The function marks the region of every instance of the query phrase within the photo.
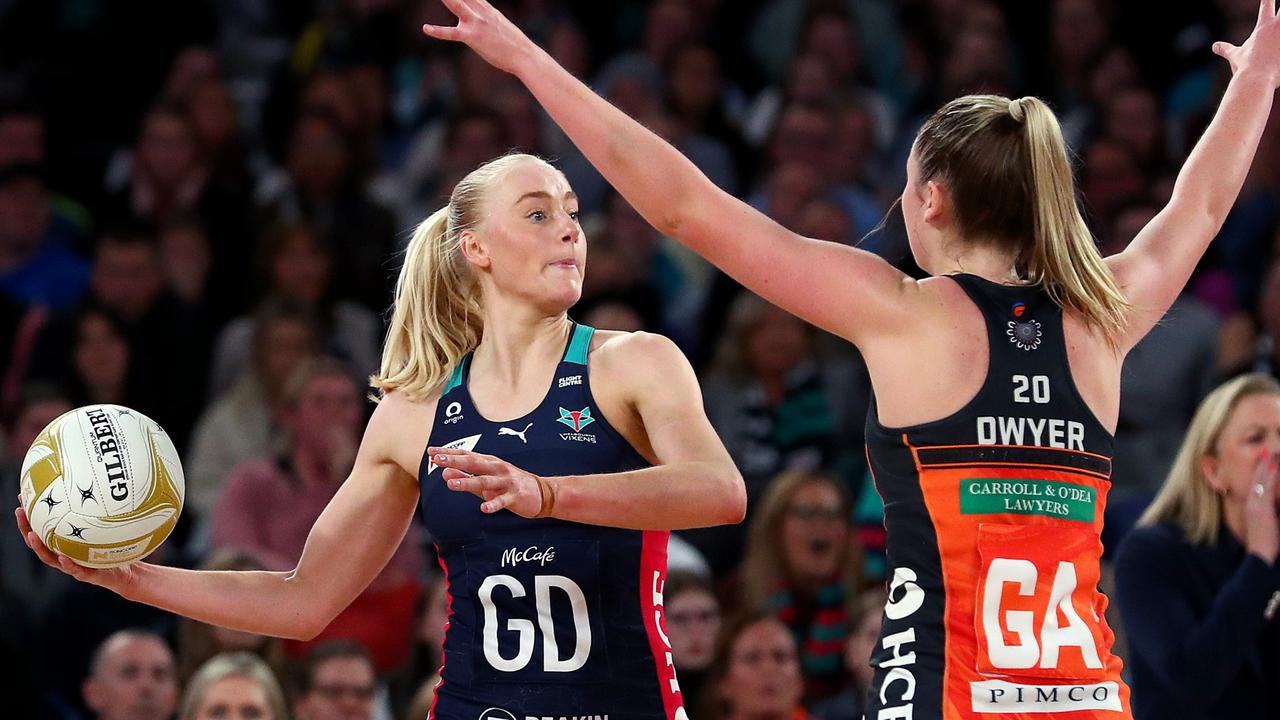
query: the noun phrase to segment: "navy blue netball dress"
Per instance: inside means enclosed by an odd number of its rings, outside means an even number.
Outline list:
[[[434,720],[538,720],[575,718],[609,720],[682,720],[686,717],[667,641],[662,605],[668,532],[607,528],[554,519],[525,519],[507,510],[485,515],[476,496],[447,489],[440,469],[424,454],[419,474],[424,516],[447,577],[449,617],[444,643],[442,675],[430,717]],[[639,469],[650,465],[602,417],[590,389],[586,358],[594,329],[576,324],[545,399],[531,412],[511,421],[493,422],[478,413],[467,390],[471,355],[460,362],[438,403],[429,446],[463,448],[498,457],[532,473],[545,476],[609,473]]]

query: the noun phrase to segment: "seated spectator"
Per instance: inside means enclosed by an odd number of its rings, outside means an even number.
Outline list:
[[[287,571],[296,566],[311,528],[346,479],[353,466],[363,423],[361,384],[346,366],[326,357],[303,365],[290,377],[286,385],[282,415],[286,432],[285,446],[280,453],[245,461],[233,470],[212,512],[212,540],[214,548],[231,548],[254,555],[268,570]],[[424,565],[417,535],[411,528],[395,554],[373,583],[310,643],[287,642],[285,652],[298,656],[314,643],[333,638],[355,639],[368,649],[380,671],[389,671],[408,659],[413,618],[421,588],[419,579]]]
[[[202,516],[208,515],[231,470],[243,460],[267,454],[277,448],[280,432],[279,413],[285,386],[289,377],[303,361],[314,356],[319,350],[318,332],[311,315],[295,303],[273,301],[260,308],[255,318],[250,364],[246,366],[230,389],[215,400],[197,422],[186,464],[187,506]]]
[[[805,720],[809,717],[801,704],[803,684],[795,639],[780,621],[768,614],[752,613],[740,617],[724,626],[718,640],[716,652],[694,716],[702,720]]]
[[[306,309],[316,321],[325,351],[367,374],[377,371],[383,324],[372,311],[354,302],[336,298],[332,280],[337,269],[333,249],[324,242],[313,229],[303,225],[281,226],[267,234],[258,270],[265,299],[278,298]],[[248,315],[232,320],[219,334],[214,351],[211,383],[216,394],[225,391],[242,372],[249,359],[255,320]]]
[[[216,656],[226,653],[249,652],[266,662],[270,672],[279,678],[285,669],[282,639],[239,631],[199,622],[188,618],[181,618],[178,622],[178,678],[185,684],[190,683],[201,667]],[[262,564],[250,555],[232,550],[216,551],[199,566],[204,570],[262,570]]]
[[[712,368],[703,383],[707,414],[743,474],[750,497],[758,497],[770,479],[784,470],[811,470],[831,464],[844,434],[854,432],[843,426],[845,414],[839,400],[849,396],[853,373],[849,363],[829,362],[815,355],[815,330],[804,322],[752,294],[744,293],[734,302],[727,327]]]
[[[348,641],[330,641],[316,646],[309,652],[298,675],[298,687],[292,703],[296,720],[373,720],[378,702],[375,670],[369,655],[360,644]]]
[[[249,652],[233,652],[214,656],[200,666],[191,678],[182,700],[178,720],[289,720],[288,710],[280,683],[270,667],[258,656]]]
[[[22,462],[28,449],[45,426],[72,408],[66,394],[54,385],[32,383],[23,387],[18,402],[5,426],[4,442],[0,450],[0,497],[13,498],[18,495]],[[0,591],[6,591],[21,599],[26,614],[34,614],[45,602],[57,576],[47,568],[32,554],[19,533],[12,512],[0,517]]]
[[[89,264],[77,253],[82,243],[81,229],[55,208],[41,168],[36,165],[0,165],[0,290],[23,305],[43,305],[59,311],[70,307],[82,297],[88,288]]]
[[[702,694],[721,623],[720,605],[707,578],[693,573],[672,571],[668,574],[663,590],[663,605],[668,637],[682,695],[687,705]]]
[[[1277,462],[1280,452],[1280,384],[1267,375],[1254,374],[1237,377],[1209,393],[1196,413],[1164,487],[1120,547],[1116,563],[1117,600],[1128,637],[1134,720],[1249,718],[1272,718],[1280,715],[1280,688],[1273,680],[1280,675],[1280,624],[1275,615],[1280,602],[1280,573],[1276,566],[1280,535],[1276,495]]]
[[[99,720],[168,720],[174,712],[178,693],[173,654],[162,636],[139,630],[122,630],[111,635],[98,647],[91,661],[89,675],[82,684],[85,704]]]
[[[782,474],[770,484],[751,520],[741,578],[743,601],[748,609],[766,611],[786,625],[796,640],[807,703],[833,695],[841,689],[844,679],[841,651],[849,630],[849,617],[858,592],[861,552],[854,539],[851,522],[852,510],[848,494],[836,480],[821,474],[795,472]]]
[[[887,595],[879,590],[865,593],[858,598],[850,622],[851,632],[845,642],[843,661],[852,681],[846,689],[815,706],[813,714],[816,720],[860,720],[863,716],[866,694],[873,678],[873,669],[870,659],[880,637],[884,607],[887,601]]]

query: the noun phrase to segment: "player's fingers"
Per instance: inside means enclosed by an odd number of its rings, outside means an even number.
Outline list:
[[[24,509],[20,507],[15,509],[15,517],[17,522],[17,526],[20,532],[24,535],[32,530],[29,520]]]
[[[48,548],[38,536],[35,532],[28,532],[24,537],[26,543],[36,554],[39,559],[44,563],[49,566],[61,569],[59,563],[59,555]]]
[[[462,41],[461,29],[457,26],[442,26],[427,24],[423,24],[422,29],[424,34],[435,39],[446,41]]]
[[[486,502],[481,505],[481,511],[490,514],[509,507],[515,502],[516,494],[514,490],[501,494]]]
[[[1259,11],[1259,22],[1261,22],[1276,16],[1275,0],[1261,0]]]
[[[504,491],[508,484],[501,478],[483,475],[455,478],[448,481],[448,487],[452,490],[471,493],[483,497]]]

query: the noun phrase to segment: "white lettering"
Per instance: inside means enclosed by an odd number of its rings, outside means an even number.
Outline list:
[[[924,602],[924,591],[914,582],[918,577],[914,570],[904,567],[895,568],[889,592],[889,600],[885,608],[885,616],[892,620],[898,620],[909,616],[918,610]],[[895,598],[895,592],[900,589],[904,590],[902,595]]]
[[[982,614],[989,656],[994,667],[1005,669],[1026,669],[1034,667],[1039,658],[1040,652],[1034,634],[1034,614],[1029,611],[1009,611],[1005,613],[1008,629],[1018,637],[1019,645],[1006,645],[1000,617],[1000,605],[1005,584],[1016,584],[1019,595],[1028,596],[1034,595],[1037,573],[1034,563],[1026,560],[997,558],[992,561],[984,587]]]
[[[1122,711],[1118,693],[1118,684],[1114,682],[1082,685],[1022,685],[999,680],[988,680],[970,683],[972,709],[975,713],[1026,714],[1068,713],[1074,711],[1097,710]]]
[[[515,672],[524,668],[532,657],[534,624],[528,619],[508,619],[507,629],[518,634],[519,639],[516,655],[511,658],[503,658],[499,652],[497,631],[498,623],[497,610],[492,598],[493,588],[500,586],[508,588],[513,598],[523,597],[526,593],[524,588],[517,579],[509,575],[492,575],[485,579],[477,592],[484,612],[484,625],[482,633],[483,651],[486,659],[494,669],[505,672]]]
[[[1079,647],[1086,667],[1097,669],[1103,668],[1092,633],[1080,617],[1072,602],[1072,595],[1078,583],[1073,563],[1060,561],[1055,575],[1047,610],[1041,633],[1043,647],[1039,666],[1046,668],[1057,668],[1060,647]],[[1067,624],[1061,627],[1058,622],[1059,611],[1066,618]]]
[[[584,666],[590,653],[592,638],[590,624],[587,617],[587,605],[584,593],[576,583],[563,575],[540,575],[535,577],[535,596],[538,607],[538,624],[543,636],[543,650],[544,670],[548,672],[573,672]],[[550,609],[550,588],[557,588],[565,593],[570,601],[576,641],[572,656],[566,660],[560,659]]]
[[[531,546],[523,550],[516,548],[511,548],[503,551],[501,558],[501,567],[515,566],[522,562],[538,562],[541,567],[554,560],[555,556],[554,545],[541,552],[537,546]]]

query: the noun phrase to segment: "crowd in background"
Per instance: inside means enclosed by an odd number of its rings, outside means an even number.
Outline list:
[[[461,48],[423,39],[420,25],[450,21],[438,0],[135,0],[0,1],[0,468],[0,486],[15,498],[22,454],[45,423],[75,405],[113,402],[143,411],[166,427],[182,456],[188,493],[181,524],[155,560],[193,567],[291,569],[312,524],[350,469],[368,411],[366,376],[375,371],[399,253],[414,225],[444,203],[455,182],[475,166],[514,148],[544,156],[564,171],[580,199],[590,256],[583,297],[570,315],[597,328],[658,331],[675,339],[699,368],[708,414],[745,478],[751,505],[744,525],[674,534],[665,610],[684,696],[693,718],[792,717],[799,707],[824,720],[857,717],[884,598],[882,511],[863,459],[862,431],[871,389],[856,351],[761,300],[654,230],[582,158],[517,82]],[[497,4],[568,69],[679,148],[713,180],[798,233],[866,248],[916,276],[896,206],[915,130],[942,101],[965,93],[1034,94],[1052,103],[1075,155],[1082,207],[1105,255],[1121,250],[1169,198],[1177,170],[1217,105],[1230,68],[1207,50],[1212,39],[1241,42],[1256,21],[1257,0],[1178,3],[1090,0],[517,0]],[[0,654],[23,659],[3,681],[18,718],[197,718],[210,693],[253,699],[275,720],[339,717],[344,702],[375,718],[425,718],[448,604],[428,536],[415,526],[383,574],[313,643],[282,642],[191,624],[43,568],[4,517],[0,529]],[[1106,541],[1112,548],[1161,486],[1197,403],[1220,380],[1244,370],[1280,374],[1280,125],[1272,124],[1239,200],[1181,299],[1126,361]]]

